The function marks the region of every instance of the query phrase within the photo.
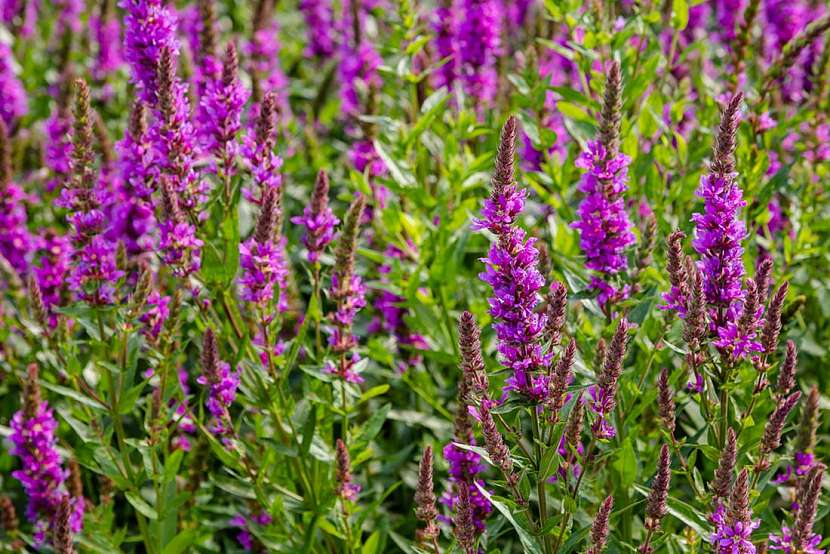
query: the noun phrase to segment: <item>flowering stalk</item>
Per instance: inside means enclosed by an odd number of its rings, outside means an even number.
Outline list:
[[[11,422],[12,433],[10,439],[12,446],[9,453],[21,459],[21,469],[13,471],[12,476],[20,482],[26,492],[28,499],[26,517],[36,525],[34,537],[36,545],[41,545],[45,541],[48,530],[57,523],[61,504],[69,496],[64,484],[69,474],[62,466],[61,457],[57,450],[57,439],[55,435],[58,425],[52,410],[46,401],[42,399],[38,378],[38,368],[33,364],[29,366],[24,389],[22,409],[15,413]],[[84,506],[83,498],[72,500],[73,508],[68,519],[68,525],[72,534],[80,533],[83,523]]]
[[[417,535],[419,544],[431,543],[436,554],[440,552],[437,540],[440,531],[436,522],[437,516],[435,505],[435,495],[433,489],[433,455],[431,446],[426,446],[419,467],[419,477],[416,490],[415,499],[416,509],[415,507],[416,518],[423,522],[426,527],[418,530]]]
[[[525,233],[516,223],[523,209],[527,190],[518,188],[514,176],[514,165],[516,130],[516,119],[511,116],[503,126],[492,182],[492,191],[482,210],[482,219],[474,221],[473,229],[486,229],[495,235],[497,240],[491,247],[485,260],[486,269],[479,277],[493,288],[493,296],[488,300],[491,314],[498,322],[494,325],[499,341],[499,349],[504,365],[513,371],[506,381],[504,394],[514,390],[537,404],[544,402],[548,395],[548,376],[538,372],[550,362],[550,355],[544,354],[540,343],[546,324],[546,314],[534,311],[538,301],[538,292],[544,285],[544,279],[538,269],[538,254],[534,238],[525,239]]]
[[[119,5],[126,13],[124,20],[124,55],[132,70],[132,80],[139,88],[142,100],[151,106],[155,106],[159,99],[158,69],[162,54],[167,49],[176,56],[180,47],[176,34],[176,16],[163,0],[120,0]]]
[[[329,315],[333,327],[329,340],[332,351],[338,358],[337,364],[328,363],[326,370],[347,382],[359,383],[364,380],[354,369],[355,364],[360,360],[360,356],[354,350],[359,343],[351,331],[356,313],[365,306],[365,287],[361,279],[354,271],[355,254],[359,230],[359,219],[364,207],[364,199],[359,195],[351,204],[346,215],[335,254],[335,265],[332,275],[329,296],[336,304],[335,311]],[[345,412],[345,389],[343,389],[343,407]],[[346,357],[350,351],[352,353],[351,358]]]
[[[667,501],[671,475],[669,448],[667,445],[663,445],[661,449],[656,476],[652,485],[652,489],[647,500],[645,523],[647,534],[644,544],[640,547],[639,552],[643,554],[648,554],[654,551],[651,545],[651,540],[655,532],[659,530],[661,521],[667,512]]]
[[[592,386],[589,390],[592,399],[590,406],[596,416],[591,428],[595,438],[603,440],[612,438],[616,436],[616,430],[609,420],[616,406],[616,395],[622,370],[622,366],[628,339],[629,324],[625,319],[621,319],[616,330],[604,362],[603,368],[596,385]]]
[[[222,169],[221,176],[224,186],[224,197],[226,205],[230,205],[231,197],[231,179],[235,171],[235,159],[238,151],[237,136],[241,127],[241,118],[242,110],[250,94],[241,83],[238,74],[238,65],[237,52],[234,43],[230,42],[226,47],[221,74],[218,78],[207,82],[206,89],[201,97],[197,119],[198,129],[203,147],[219,161]]]
[[[235,433],[228,408],[233,404],[240,381],[240,371],[232,372],[229,364],[219,359],[218,348],[214,332],[209,327],[204,333],[201,359],[202,373],[197,379],[198,383],[208,387],[208,397],[205,405],[214,419],[210,427],[211,432],[221,437],[223,442],[228,443]]]
[[[600,274],[592,278],[591,288],[599,291],[598,302],[610,319],[612,313],[609,305],[627,297],[629,287],[616,288],[607,281],[628,267],[625,249],[635,242],[632,225],[625,210],[623,195],[627,189],[627,169],[631,159],[619,152],[619,139],[621,116],[621,95],[622,87],[619,63],[613,61],[608,70],[598,140],[590,141],[587,148],[576,161],[577,167],[588,170],[582,177],[579,188],[585,195],[578,209],[579,219],[571,225],[580,232],[580,246],[585,256],[586,267]]]
[[[23,202],[25,198],[23,190],[13,182],[13,171],[11,159],[11,151],[12,147],[6,124],[0,118],[0,256],[6,259],[21,276],[26,274],[34,247],[34,239],[28,230],[27,225],[28,216]]]
[[[62,189],[59,205],[70,210],[67,218],[73,229],[73,243],[77,255],[69,281],[70,287],[81,299],[94,304],[109,304],[115,301],[115,285],[124,273],[116,265],[115,248],[104,236],[106,224],[102,207],[105,191],[97,190],[98,181],[94,165],[92,117],[89,88],[83,80],[77,80],[75,84],[76,94],[73,116],[72,154],[71,161],[72,177],[66,188]]]

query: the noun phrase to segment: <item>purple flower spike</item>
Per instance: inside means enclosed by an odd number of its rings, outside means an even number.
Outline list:
[[[300,0],[299,8],[303,15],[306,23],[308,40],[307,51],[308,55],[323,58],[328,58],[335,52],[335,46],[332,5],[330,0]]]
[[[329,186],[328,176],[323,169],[318,174],[310,204],[305,207],[302,216],[296,216],[291,219],[292,223],[304,226],[305,230],[302,240],[308,251],[308,262],[315,265],[328,245],[334,238],[334,227],[340,222],[334,214],[328,204]]]
[[[501,41],[503,16],[500,2],[493,0],[459,0],[456,9],[458,15],[457,24],[457,43],[459,62],[458,71],[466,93],[475,100],[476,106],[481,107],[488,105],[495,99],[498,87],[497,60],[501,53]]]
[[[491,247],[487,257],[483,259],[487,269],[479,277],[493,288],[493,295],[489,300],[491,314],[498,322],[494,325],[499,341],[499,351],[505,365],[514,372],[506,381],[504,393],[514,390],[538,402],[543,402],[549,393],[547,375],[535,373],[549,363],[551,355],[542,353],[541,342],[547,318],[545,313],[536,311],[539,291],[544,287],[544,279],[538,269],[538,252],[533,238],[525,240],[525,232],[515,224],[523,209],[526,190],[517,187],[514,177],[514,164],[516,129],[516,120],[511,116],[503,127],[493,178],[493,189],[482,210],[482,219],[474,222],[473,229],[486,229],[496,235],[497,241]]]
[[[124,55],[132,70],[132,81],[139,85],[143,100],[154,107],[157,100],[158,86],[158,67],[163,50],[168,49],[178,56],[179,42],[176,36],[177,21],[174,14],[163,0],[121,0],[118,5],[126,11],[124,22],[125,29],[124,44]]]
[[[0,115],[8,129],[13,129],[18,119],[28,112],[28,104],[26,92],[15,72],[15,60],[11,48],[4,42],[0,42]]]

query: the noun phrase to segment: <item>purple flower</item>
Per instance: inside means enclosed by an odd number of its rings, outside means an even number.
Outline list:
[[[95,235],[89,241],[81,246],[76,255],[74,269],[69,279],[69,285],[78,295],[82,299],[92,303],[101,304],[112,304],[115,299],[115,283],[125,274],[116,265],[114,244],[101,235]]]
[[[70,137],[71,127],[71,120],[66,110],[57,107],[45,122],[44,129],[47,139],[44,148],[44,165],[52,172],[52,177],[46,184],[47,192],[63,186],[70,172],[70,160],[72,149],[72,145]]]
[[[525,240],[525,232],[515,224],[523,209],[527,190],[518,188],[513,177],[513,156],[515,145],[515,120],[510,118],[504,129],[497,159],[492,191],[482,210],[482,219],[474,221],[473,229],[487,229],[498,237],[483,260],[487,267],[479,277],[493,288],[493,296],[488,299],[491,314],[496,321],[494,325],[499,341],[498,349],[504,364],[514,372],[506,381],[504,393],[515,390],[539,402],[543,401],[548,393],[548,380],[545,374],[534,374],[537,370],[548,366],[550,355],[542,352],[541,339],[546,320],[546,314],[536,310],[539,290],[545,285],[544,279],[538,269],[538,252],[533,238]]]
[[[231,42],[227,49],[222,73],[218,78],[208,81],[200,103],[197,119],[198,129],[203,147],[223,163],[223,170],[230,175],[233,170],[233,162],[238,150],[236,137],[241,127],[241,112],[250,94],[239,80],[235,46]]]
[[[500,4],[497,0],[457,0],[455,8],[457,15],[457,32],[458,72],[466,94],[473,98],[477,106],[488,105],[495,99],[498,86],[497,59],[501,54],[502,15]]]
[[[20,482],[26,492],[28,499],[26,516],[35,524],[35,538],[37,544],[42,544],[49,527],[54,524],[58,509],[62,501],[67,494],[64,483],[70,473],[62,467],[61,457],[57,450],[57,439],[55,435],[58,425],[47,402],[40,401],[38,393],[35,398],[27,399],[25,408],[15,413],[10,424],[12,430],[10,455],[20,457],[21,469],[13,471],[11,475]],[[74,510],[70,518],[70,528],[73,533],[80,532],[83,522],[83,514],[84,502],[83,498],[73,499]]]
[[[208,396],[205,405],[209,413],[214,417],[209,429],[214,433],[227,438],[233,431],[228,409],[233,404],[240,381],[240,370],[232,372],[228,363],[217,361],[214,368],[209,369],[197,378],[197,383],[209,387]]]
[[[335,51],[335,42],[333,24],[333,14],[330,0],[300,0],[299,9],[303,14],[307,30],[308,43],[306,51],[309,55],[322,58],[329,58]]]
[[[352,274],[349,285],[341,284],[341,276],[336,271],[332,274],[331,283],[331,290],[330,294],[338,300],[338,305],[335,311],[330,315],[335,327],[329,340],[334,352],[343,352],[353,349],[357,344],[357,340],[350,330],[357,312],[366,305],[365,295],[366,289],[360,276]],[[349,332],[343,332],[342,328],[348,328]]]
[[[124,40],[124,56],[132,69],[132,79],[140,88],[142,99],[154,107],[158,98],[158,67],[163,49],[168,49],[177,56],[179,48],[179,42],[176,36],[176,16],[163,0],[120,0],[119,5],[126,13],[124,20],[125,33]]]
[[[204,242],[196,238],[195,227],[186,221],[175,221],[169,220],[160,224],[160,239],[159,248],[162,252],[162,258],[165,264],[170,265],[174,274],[181,277],[186,276],[199,270],[201,266],[201,248]]]
[[[28,112],[27,94],[15,71],[15,60],[11,48],[4,42],[0,42],[0,115],[9,130],[13,129],[18,119]]]
[[[124,62],[122,50],[119,19],[108,14],[90,17],[90,25],[96,42],[97,50],[92,71],[96,79],[102,79],[119,69]]]
[[[15,29],[17,34],[23,38],[28,38],[32,36],[35,27],[40,5],[38,0],[6,0],[0,4],[0,16],[2,16],[2,20],[10,30]],[[15,24],[19,18],[19,27],[15,28]]]
[[[277,101],[277,111],[283,120],[289,113],[288,90],[288,80],[280,67],[280,58],[279,27],[277,22],[269,17],[267,21],[261,22],[254,31],[251,39],[244,46],[243,50],[249,62],[249,72],[257,77],[257,81],[261,94],[270,93],[274,94]],[[255,121],[256,106],[251,106],[252,116],[250,121]]]
[[[143,333],[154,340],[157,339],[170,313],[169,305],[172,297],[161,294],[155,290],[148,296],[145,306],[144,313],[138,318],[144,325]]]
[[[794,463],[787,465],[785,471],[777,476],[772,481],[777,484],[786,484],[790,482],[794,476],[800,477],[806,475],[814,466],[816,461],[813,454],[809,452],[796,452],[794,455]]]
[[[378,91],[383,84],[378,70],[383,61],[380,55],[371,43],[365,42],[355,47],[344,46],[341,53],[341,59],[339,68],[341,84],[340,96],[341,100],[341,108],[345,114],[352,116],[359,115],[363,111],[360,99],[360,90]]]
[[[328,178],[325,172],[321,170],[318,175],[310,203],[304,208],[303,215],[291,218],[291,222],[297,225],[302,225],[305,229],[302,240],[308,251],[308,261],[312,264],[316,264],[319,260],[322,253],[333,239],[334,235],[334,227],[340,222],[328,205],[329,183]]]
[[[81,0],[55,0],[54,5],[58,13],[57,24],[55,31],[55,35],[62,35],[66,32],[78,33],[81,28],[80,16],[84,9],[84,2]]]
[[[272,239],[260,243],[256,237],[252,237],[240,245],[240,266],[242,270],[240,281],[242,288],[242,297],[244,301],[260,304],[266,304],[273,299],[275,284],[279,289],[279,299],[277,309],[282,312],[287,309],[287,298],[285,292],[287,286],[288,272],[285,257],[285,238],[281,236],[277,243]]]
[[[196,134],[191,121],[190,106],[187,96],[187,87],[176,77],[174,53],[170,50],[163,50],[158,72],[164,74],[164,79],[159,84],[159,98],[155,124],[149,129],[154,155],[154,168],[159,176],[165,176],[178,196],[180,206],[186,213],[200,217],[206,215],[200,213],[201,206],[208,200],[208,182],[202,179],[195,167],[196,147]]]
[[[459,501],[459,496],[455,489],[459,487],[468,487],[473,516],[473,522],[479,533],[483,533],[485,529],[485,522],[492,510],[492,506],[486,497],[482,494],[477,485],[484,487],[486,482],[476,476],[486,470],[479,455],[474,452],[457,447],[453,442],[444,446],[443,455],[449,466],[450,483],[453,487],[447,490],[441,498],[441,503],[445,505],[449,510],[454,512]],[[471,439],[471,444],[475,446],[475,441]]]
[[[743,520],[728,515],[727,510],[721,503],[717,507],[710,520],[715,524],[715,529],[710,537],[710,541],[717,554],[755,554],[756,548],[752,542],[751,537],[753,531],[760,526],[760,520]]]
[[[27,214],[24,202],[26,198],[21,188],[11,181],[11,175],[7,174],[0,177],[0,253],[21,276],[27,272],[32,252],[34,248],[34,240],[27,227]],[[1,133],[5,134],[5,125],[0,120]],[[0,173],[10,172],[11,167],[0,169]],[[10,144],[6,142],[0,148],[7,148]],[[0,160],[0,164],[5,164],[4,160]],[[2,140],[6,141],[7,137]]]
[[[153,174],[153,155],[152,146],[144,118],[144,106],[139,103],[134,108],[129,125],[122,140],[117,143],[116,148],[118,156],[117,165],[120,177],[117,181],[118,189],[115,194],[116,200],[111,207],[110,226],[106,235],[111,241],[123,241],[128,254],[132,256],[139,256],[153,249],[153,235],[156,225],[152,195],[154,189]]]
[[[247,517],[240,513],[231,518],[230,524],[241,529],[237,536],[237,540],[245,550],[252,551],[254,547],[254,539],[250,531],[251,525],[263,526],[267,526],[273,521],[271,516],[265,511],[254,513]]]
[[[380,293],[374,304],[379,315],[374,318],[367,329],[370,334],[383,331],[394,336],[397,344],[398,353],[401,357],[397,364],[398,370],[402,373],[421,362],[420,350],[427,350],[429,346],[424,337],[411,331],[405,320],[408,310],[405,306],[406,298],[392,292],[386,288],[381,288]],[[404,252],[400,249],[393,245],[389,245],[384,252],[385,256],[391,262],[378,267],[382,287],[388,287],[392,285],[389,275],[392,271],[392,260],[404,258]],[[410,242],[407,247],[412,251],[416,252],[414,244]]]
[[[243,141],[242,154],[251,175],[256,186],[252,188],[243,188],[243,194],[246,199],[256,204],[260,204],[264,192],[270,189],[278,191],[282,185],[282,177],[281,170],[283,163],[282,158],[274,151],[277,137],[276,124],[277,96],[273,92],[266,95],[262,103],[258,108],[258,120],[255,129],[249,129]]]
[[[434,12],[431,25],[434,36],[434,44],[436,56],[436,61],[447,60],[435,73],[435,84],[436,88],[445,87],[451,88],[457,78],[457,45],[455,41],[456,12],[448,5],[441,5]]]
[[[794,538],[791,529],[784,525],[781,530],[781,534],[769,534],[769,549],[781,551],[785,554],[825,554],[825,550],[818,548],[822,540],[822,536],[814,533],[812,533],[805,539],[801,545],[794,544]]]
[[[50,325],[54,328],[57,324],[57,317],[52,308],[63,305],[63,298],[70,267],[73,251],[70,239],[66,236],[57,235],[49,230],[40,239],[40,249],[43,253],[38,262],[34,264],[33,271],[39,287],[46,307],[50,312]]]
[[[586,258],[585,266],[606,276],[614,275],[627,268],[626,248],[635,242],[632,225],[625,210],[623,194],[627,189],[627,169],[630,162],[629,158],[621,153],[609,159],[604,145],[599,141],[590,141],[587,149],[575,161],[576,166],[587,170],[580,182],[579,188],[585,195],[578,209],[579,219],[571,225],[580,231],[580,246]],[[593,281],[591,287],[599,290],[602,296],[601,300],[607,301],[619,295],[625,296],[625,290],[617,291],[608,285]]]
[[[742,197],[742,192],[732,175],[722,176],[713,174],[702,177],[698,195],[705,200],[702,213],[693,214],[692,219],[696,226],[693,247],[701,256],[699,264],[703,277],[703,285],[705,298],[710,307],[710,315],[716,332],[738,318],[744,294],[742,287],[742,279],[744,274],[742,242],[747,234],[745,225],[740,216],[740,210],[746,203]]]

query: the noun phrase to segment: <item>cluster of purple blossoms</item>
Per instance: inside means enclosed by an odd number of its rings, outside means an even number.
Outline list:
[[[31,37],[35,29],[40,2],[37,0],[23,1],[25,0],[6,0],[0,4],[0,17],[9,29],[15,29],[23,39]]]
[[[62,305],[66,282],[69,271],[73,250],[70,239],[66,236],[58,235],[51,231],[47,231],[40,239],[39,247],[43,253],[32,269],[43,298],[44,304],[49,312],[49,324],[54,328],[57,324],[57,316],[54,312],[55,307]]]
[[[112,240],[123,242],[129,256],[139,256],[152,250],[153,242],[152,234],[156,226],[152,195],[154,188],[152,173],[152,146],[147,130],[144,105],[139,101],[134,107],[123,139],[116,144],[118,170],[120,177],[111,214],[111,223],[106,235]]]
[[[501,41],[503,16],[501,3],[496,0],[458,0],[455,36],[458,59],[458,73],[466,93],[474,99],[477,106],[488,105],[495,99],[498,89],[497,59],[501,54]]]
[[[229,364],[219,359],[215,336],[209,329],[205,334],[202,356],[202,368],[203,372],[197,379],[198,384],[209,387],[208,395],[205,405],[209,413],[214,417],[209,429],[214,433],[223,437],[224,442],[229,441],[229,436],[234,434],[229,411],[229,407],[233,404],[240,381],[240,369],[233,373]]]
[[[242,270],[242,276],[240,280],[243,290],[242,295],[243,300],[258,304],[265,304],[273,299],[275,284],[279,289],[278,311],[285,311],[287,307],[287,300],[284,289],[287,283],[288,273],[284,257],[285,238],[280,236],[277,242],[273,239],[260,242],[256,237],[252,237],[240,245],[240,266]]]
[[[575,163],[579,167],[587,170],[580,182],[579,189],[585,195],[578,209],[579,219],[571,225],[580,231],[580,246],[586,258],[586,267],[606,276],[614,275],[627,268],[626,248],[635,242],[632,225],[626,212],[623,194],[627,189],[627,169],[631,159],[620,153],[610,157],[606,148],[600,141],[590,141],[586,151],[580,154]],[[600,291],[599,303],[602,307],[609,301],[626,297],[626,289],[617,290],[599,277],[593,277],[591,287]]]
[[[823,538],[820,534],[812,533],[799,545],[796,545],[794,539],[793,532],[788,526],[783,526],[781,530],[781,534],[771,534],[769,537],[769,549],[782,552],[785,554],[825,554],[825,549],[818,548]]]
[[[174,274],[180,277],[185,277],[199,270],[201,266],[201,248],[204,242],[197,238],[195,226],[187,221],[179,206],[177,195],[167,183],[163,182],[163,195],[166,215],[166,219],[159,224],[160,235],[159,248],[162,253],[162,258],[165,263],[171,266]]]
[[[159,176],[166,177],[179,198],[180,207],[189,215],[203,219],[206,215],[201,212],[201,207],[208,199],[208,182],[202,179],[195,167],[196,159],[196,135],[191,119],[191,112],[187,94],[187,85],[181,82],[176,74],[176,53],[169,48],[162,51],[158,69],[160,79],[158,83],[158,97],[156,119],[149,131],[154,153],[154,169]]]
[[[60,504],[67,495],[64,483],[70,473],[63,468],[61,457],[57,450],[57,440],[55,433],[59,425],[47,402],[41,399],[37,384],[37,372],[33,365],[29,371],[29,382],[27,383],[23,408],[14,414],[10,424],[12,430],[10,455],[20,457],[21,469],[13,471],[12,476],[20,482],[28,496],[27,517],[35,523],[35,542],[39,545],[44,542],[48,530],[54,523]],[[76,498],[71,501],[73,505],[73,510],[70,516],[70,528],[73,533],[79,533],[83,524],[84,502],[83,498]]]
[[[44,127],[46,138],[44,149],[44,164],[50,171],[52,176],[46,184],[46,190],[50,192],[63,186],[67,179],[70,171],[70,161],[72,146],[70,137],[71,129],[71,119],[65,108],[57,107],[45,122]]]
[[[693,247],[702,256],[699,265],[703,278],[703,287],[705,298],[710,307],[710,315],[715,332],[726,328],[729,322],[734,322],[739,316],[744,293],[742,286],[742,281],[744,274],[742,241],[746,238],[747,231],[739,212],[746,203],[742,197],[742,192],[732,175],[724,175],[711,174],[702,177],[697,195],[704,199],[704,208],[701,213],[693,213],[692,220],[696,225]]]
[[[90,18],[90,24],[96,43],[97,51],[92,72],[96,79],[103,79],[118,70],[125,61],[122,52],[120,23],[117,17],[107,13],[102,13]]]
[[[815,465],[816,461],[815,456],[809,452],[795,452],[793,461],[794,463],[787,465],[786,469],[772,481],[777,484],[786,484],[791,482],[795,476],[795,478],[801,477],[808,474]]]
[[[353,352],[350,360],[344,357],[357,346],[358,342],[351,329],[357,312],[366,305],[366,288],[360,276],[352,273],[348,284],[341,283],[341,276],[335,271],[331,279],[331,296],[337,300],[337,308],[330,316],[333,326],[329,340],[333,352],[340,354],[344,359],[337,363],[328,362],[325,368],[326,373],[338,375],[348,382],[359,383],[363,381],[362,377],[353,370],[353,366],[361,359],[357,352]]]
[[[436,60],[446,60],[440,68],[435,72],[435,87],[446,87],[451,88],[457,77],[457,45],[455,41],[455,11],[451,5],[451,0],[444,0],[442,4],[437,7],[433,15],[431,25],[434,37],[433,41],[435,49]]]
[[[254,548],[254,538],[250,532],[250,528],[252,524],[259,526],[266,526],[272,523],[273,519],[266,511],[261,511],[252,514],[247,517],[240,513],[231,518],[230,525],[240,528],[240,532],[237,535],[237,539],[240,544],[247,551],[252,551]]]
[[[78,293],[79,297],[87,301],[99,304],[112,304],[115,299],[115,284],[125,273],[117,268],[115,250],[112,243],[101,234],[97,234],[79,248],[74,261],[74,269],[70,276],[69,281],[70,288]]]
[[[158,338],[165,323],[170,314],[170,307],[171,297],[163,295],[154,289],[147,298],[143,313],[139,316],[139,321],[144,324],[143,333],[154,340]]]
[[[281,120],[287,117],[290,111],[288,99],[288,80],[281,68],[279,54],[281,46],[278,40],[279,34],[279,24],[269,15],[263,14],[264,21],[258,22],[251,39],[244,46],[243,50],[247,60],[249,60],[249,71],[254,77],[260,92],[273,94],[275,96],[277,112]],[[255,121],[259,110],[258,104],[250,107],[250,121]]]
[[[739,517],[738,514],[733,514],[720,502],[710,518],[715,528],[709,539],[717,554],[755,554],[756,548],[751,539],[752,532],[760,526],[760,520]]]
[[[498,238],[491,246],[487,257],[482,259],[487,268],[479,277],[493,288],[493,296],[488,299],[491,314],[497,322],[494,327],[499,340],[498,349],[504,364],[514,372],[506,381],[504,393],[514,390],[540,403],[548,396],[549,383],[546,375],[534,371],[548,366],[551,355],[543,353],[540,340],[545,327],[546,315],[537,311],[538,295],[545,283],[538,267],[539,251],[534,247],[535,238],[525,239],[526,233],[515,224],[523,209],[527,190],[517,188],[513,172],[516,123],[512,116],[505,125],[497,158],[492,191],[482,210],[482,219],[474,221],[473,230],[487,229]]]
[[[34,245],[34,240],[27,228],[27,214],[24,202],[27,198],[21,188],[12,181],[12,170],[10,158],[10,144],[5,125],[0,119],[0,257],[4,257],[21,276],[26,274],[29,264],[29,257]]]
[[[4,42],[0,41],[0,116],[9,130],[13,129],[18,119],[28,112],[27,94],[21,82],[15,73],[15,60],[11,48]]]
[[[372,91],[378,91],[382,85],[381,79],[378,70],[383,61],[371,41],[364,40],[360,33],[365,29],[365,18],[368,8],[366,0],[345,0],[343,4],[343,16],[340,23],[342,34],[344,38],[342,42],[339,68],[341,108],[346,115],[353,116],[359,115],[363,111],[359,93],[365,89],[371,96]]]
[[[335,52],[335,41],[331,0],[300,0],[299,8],[303,15],[306,24],[308,41],[307,51],[309,55],[321,58],[328,58]]]
[[[302,225],[305,229],[302,240],[308,252],[307,257],[310,264],[318,264],[321,255],[334,238],[334,227],[340,222],[328,205],[329,181],[326,173],[321,170],[318,174],[310,204],[306,205],[302,216],[291,217],[291,222],[297,225]]]
[[[228,45],[221,75],[207,82],[204,93],[201,98],[197,118],[198,128],[203,148],[213,154],[215,158],[222,161],[224,171],[231,175],[233,171],[233,161],[238,151],[237,135],[240,131],[242,110],[249,96],[249,92],[242,84],[238,75],[238,66],[236,50],[232,42]]]
[[[493,507],[477,486],[485,487],[485,482],[477,476],[485,470],[479,455],[472,451],[460,448],[453,443],[448,443],[443,450],[443,455],[449,466],[449,481],[453,488],[466,487],[469,491],[470,503],[472,507],[474,524],[479,533],[484,532],[486,519],[492,511]],[[456,511],[459,499],[458,493],[449,488],[441,498],[441,502],[452,511]],[[476,442],[473,437],[469,437],[470,445],[475,446]]]
[[[135,83],[140,85],[141,98],[150,105],[155,106],[158,99],[158,67],[164,50],[168,49],[175,54],[178,54],[179,44],[176,34],[177,21],[174,13],[163,0],[120,0],[119,5],[126,13],[124,19],[124,56],[132,69],[132,77]]]
[[[221,76],[221,62],[215,53],[216,28],[214,8],[210,2],[199,2],[186,6],[178,12],[179,24],[179,30],[185,37],[189,53],[189,57],[193,62],[193,69],[192,81],[197,102],[201,100],[207,82],[217,79]]]

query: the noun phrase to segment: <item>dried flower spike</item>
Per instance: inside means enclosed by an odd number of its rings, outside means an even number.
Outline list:
[[[419,543],[432,543],[436,554],[439,550],[436,541],[440,531],[437,524],[437,512],[435,506],[436,499],[433,490],[433,452],[431,446],[427,446],[420,461],[418,482],[415,497],[416,511],[416,517],[426,525],[418,531]]]
[[[591,539],[591,545],[586,552],[586,554],[601,554],[605,549],[609,531],[609,520],[611,512],[613,508],[614,500],[612,496],[608,496],[603,502],[598,510],[593,522],[590,535]]]

